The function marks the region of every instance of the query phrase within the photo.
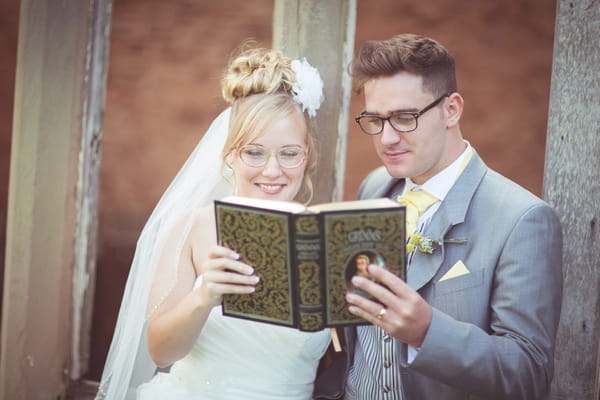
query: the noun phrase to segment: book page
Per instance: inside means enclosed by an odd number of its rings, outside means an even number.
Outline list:
[[[229,196],[219,200],[223,202],[246,206],[268,210],[272,210],[293,213],[298,213],[306,211],[306,206],[296,201],[282,201],[251,198],[236,196]]]
[[[401,206],[400,204],[388,198],[378,198],[376,199],[371,199],[346,201],[326,203],[315,205],[308,207],[308,210],[315,212],[332,211],[336,210],[373,209],[395,207]]]

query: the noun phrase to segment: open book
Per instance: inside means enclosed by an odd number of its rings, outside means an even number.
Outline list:
[[[241,261],[252,266],[260,279],[253,294],[225,295],[223,299],[223,314],[231,316],[298,328],[307,331],[314,331],[329,327],[366,324],[367,321],[348,313],[345,293],[353,288],[349,279],[361,272],[368,263],[386,268],[405,280],[405,207],[387,198],[327,203],[308,207],[296,202],[283,202],[231,196],[215,202],[218,243],[239,252]]]

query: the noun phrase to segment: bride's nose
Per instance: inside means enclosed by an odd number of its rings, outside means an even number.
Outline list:
[[[269,158],[264,166],[262,171],[262,175],[266,177],[278,177],[282,175],[282,169],[277,158],[274,154],[270,154]]]

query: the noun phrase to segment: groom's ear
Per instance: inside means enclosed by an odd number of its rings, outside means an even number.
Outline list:
[[[457,126],[461,117],[464,105],[464,101],[462,97],[459,93],[455,92],[450,95],[445,103],[444,110],[446,117],[446,124],[447,128],[452,128]]]

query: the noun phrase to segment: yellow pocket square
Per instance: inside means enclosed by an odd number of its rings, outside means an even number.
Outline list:
[[[441,277],[440,282],[446,280],[470,273],[466,266],[462,261],[463,260],[459,260]]]

